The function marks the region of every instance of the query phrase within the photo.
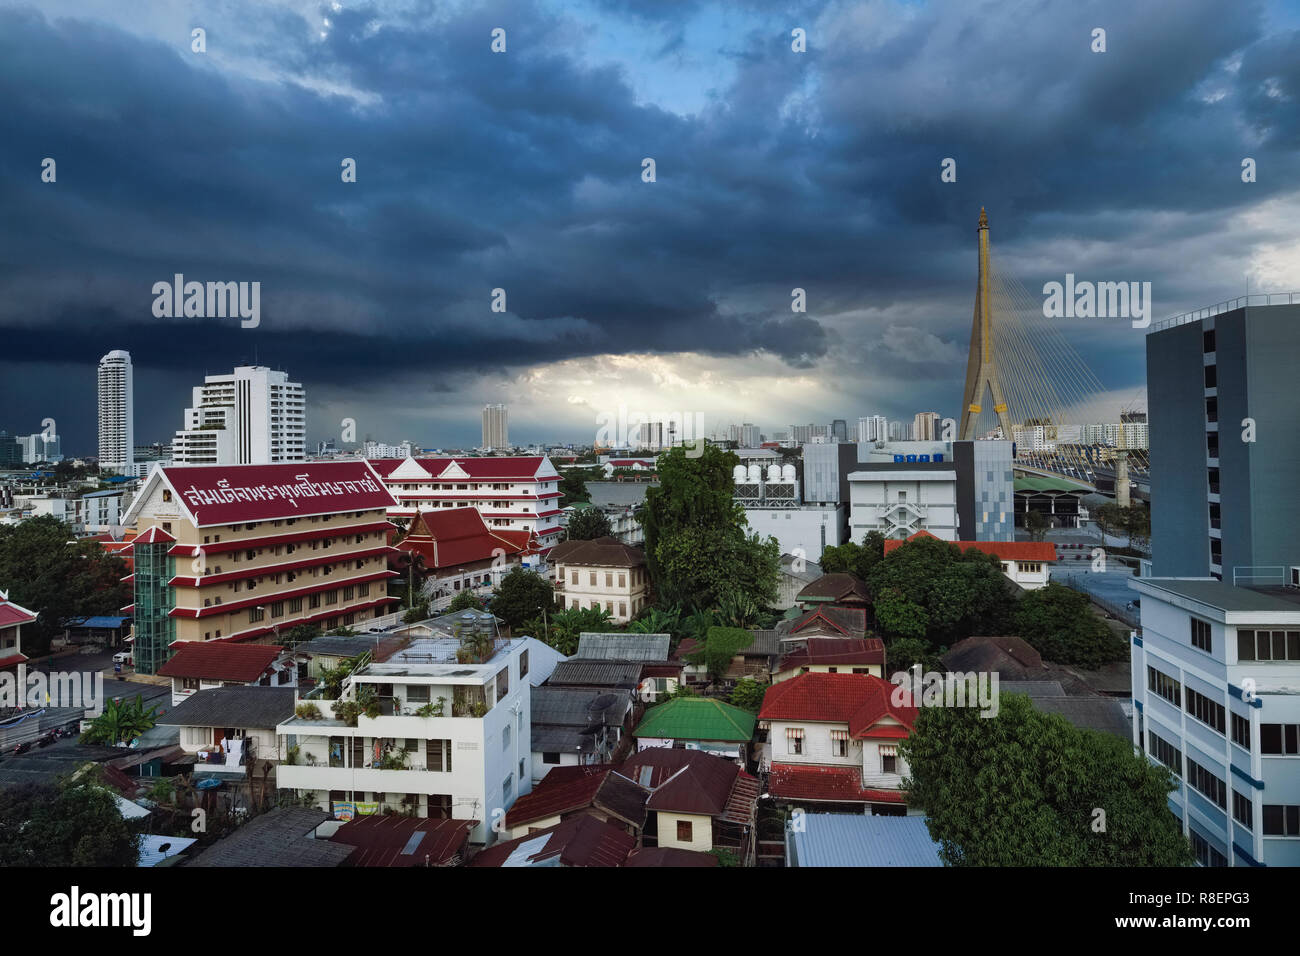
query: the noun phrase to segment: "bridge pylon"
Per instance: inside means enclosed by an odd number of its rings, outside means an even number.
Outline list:
[[[1005,439],[1014,440],[1009,412],[998,376],[995,359],[997,355],[993,331],[990,283],[988,218],[985,210],[982,206],[978,226],[978,277],[968,367],[963,398],[960,438],[966,440],[978,437],[975,433],[979,416],[984,407],[986,392],[991,400]]]

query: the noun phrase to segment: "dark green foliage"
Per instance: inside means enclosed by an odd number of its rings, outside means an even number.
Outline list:
[[[501,580],[491,600],[491,612],[513,628],[519,628],[528,620],[541,614],[544,609],[549,611],[554,603],[554,590],[549,581],[532,571],[516,566]]]
[[[867,580],[871,571],[883,558],[884,534],[874,531],[866,534],[861,546],[850,541],[840,546],[829,546],[824,549],[819,563],[824,573],[850,573],[863,580]]]
[[[779,548],[774,539],[763,541],[748,532],[743,510],[733,499],[732,468],[740,462],[736,455],[707,444],[698,458],[689,458],[685,447],[675,447],[659,456],[657,467],[661,485],[648,489],[645,503],[639,514],[645,531],[647,566],[659,600],[666,604],[699,610],[715,608],[724,593],[743,594],[762,607],[774,601],[779,573]]]
[[[946,864],[971,866],[1106,866],[1139,867],[1190,865],[1190,848],[1166,802],[1176,783],[1169,771],[1135,754],[1127,741],[1109,734],[1077,729],[1062,717],[1035,711],[1026,695],[1001,694],[998,716],[986,719],[974,708],[922,707],[913,733],[899,747],[909,767],[908,805],[925,812],[932,838],[939,842]],[[1104,811],[1104,830],[1100,829],[1098,810]]]
[[[1014,632],[1035,648],[1044,659],[1056,663],[1095,667],[1114,661],[1127,660],[1129,656],[1128,642],[1118,635],[1092,612],[1088,598],[1080,593],[1055,583],[1049,583],[1046,587],[1028,592],[1020,599],[1014,615]]]
[[[447,608],[447,614],[465,610],[483,610],[483,600],[474,592],[470,590],[462,590],[453,597]]]
[[[598,507],[576,509],[569,517],[566,530],[568,540],[591,540],[612,535],[612,529],[606,516]]]
[[[81,743],[113,746],[120,743],[128,743],[155,726],[161,712],[157,706],[145,707],[142,696],[138,694],[132,699],[119,701],[110,699],[105,702],[103,712],[93,720],[80,738]]]
[[[713,626],[708,629],[703,647],[691,653],[689,657],[692,663],[705,665],[710,677],[716,679],[724,675],[728,669],[732,660],[740,650],[752,644],[755,636],[753,631],[737,628]]]
[[[769,685],[755,680],[749,677],[738,679],[728,701],[733,705],[747,710],[756,714],[760,710],[766,691]]]
[[[92,773],[77,782],[55,786],[27,784],[0,789],[0,867],[135,867],[138,859],[138,837],[124,820],[110,791],[98,785]]]
[[[120,609],[132,602],[131,586],[120,581],[127,572],[123,560],[106,552],[97,541],[86,539],[74,541],[72,526],[51,516],[39,516],[11,526],[0,527],[0,582],[9,593],[10,600],[39,614],[38,622],[23,628],[24,651],[32,657],[47,650],[52,637],[62,634],[62,622],[67,618],[121,614]]]

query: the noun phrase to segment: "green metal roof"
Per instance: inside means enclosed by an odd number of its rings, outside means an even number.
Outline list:
[[[755,714],[715,699],[698,697],[681,697],[649,709],[633,735],[639,738],[646,737],[708,741],[728,741],[745,742],[752,739],[756,720]]]
[[[1037,476],[1021,476],[1014,479],[1014,492],[1047,492],[1086,493],[1092,490],[1088,486],[1074,482],[1065,478],[1052,478]]]

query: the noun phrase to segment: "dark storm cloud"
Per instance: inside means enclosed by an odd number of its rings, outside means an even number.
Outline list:
[[[0,10],[0,201],[10,226],[0,234],[2,375],[22,393],[36,385],[22,370],[57,356],[92,363],[111,347],[131,350],[135,362],[198,382],[195,355],[213,372],[256,355],[316,389],[344,389],[361,368],[383,367],[383,383],[426,379],[436,358],[438,385],[554,360],[608,352],[776,353],[792,368],[807,368],[847,345],[823,318],[839,310],[929,304],[930,314],[914,320],[961,352],[968,331],[975,215],[988,204],[1001,248],[1013,259],[1047,238],[1123,243],[1139,217],[1238,208],[1295,187],[1300,70],[1296,35],[1264,36],[1259,2],[1107,2],[1087,6],[1030,2],[915,6],[800,5],[790,23],[809,29],[809,53],[792,55],[788,28],[716,36],[716,56],[737,72],[718,100],[691,116],[642,100],[621,68],[582,65],[569,19],[527,5],[485,4],[447,15],[431,5],[400,17],[369,4],[333,12],[325,39],[292,11],[254,6],[247,31],[214,25],[207,56],[98,22],[47,18],[31,10]],[[151,284],[180,272],[190,279],[262,281],[261,328],[151,317]],[[663,40],[658,52],[669,70],[705,3],[646,5],[607,0],[596,8],[641,20]],[[1187,264],[1154,247],[1137,264],[1143,278],[1184,282]],[[1121,380],[1142,374],[1135,349],[1108,344],[1103,357]],[[222,68],[222,44],[267,67],[261,74]],[[1270,171],[1244,196],[1237,169],[1245,154]],[[1074,265],[1053,261],[1022,277],[1030,289]],[[488,53],[489,30],[507,26],[509,53]],[[790,315],[791,288],[808,289],[809,315]],[[179,424],[179,404],[148,423],[165,434]],[[41,157],[59,160],[57,185],[38,181]],[[939,183],[939,160],[957,158],[958,183]],[[490,291],[507,290],[509,315],[489,312]],[[340,183],[340,159],[357,159],[358,183]],[[1090,30],[1108,29],[1107,53],[1089,52]],[[655,157],[659,182],[641,183],[641,159]],[[853,354],[865,377],[880,356],[865,348]]]

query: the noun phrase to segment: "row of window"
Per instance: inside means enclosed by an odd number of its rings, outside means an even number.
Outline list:
[[[645,580],[645,570],[638,568],[631,571],[632,587],[640,586]],[[615,572],[604,572],[604,588],[614,588]],[[579,570],[569,569],[569,584],[575,587],[579,586]],[[627,587],[627,572],[617,572],[617,587],[621,589]],[[587,573],[589,578],[588,586],[593,588],[598,586],[598,572],[592,571]],[[565,569],[561,568],[557,574],[562,585],[564,579]]]
[[[328,522],[334,519],[353,520],[361,517],[369,512],[355,511],[357,512],[313,516],[303,519],[315,523],[322,521]],[[265,522],[250,522],[252,523],[235,524],[228,527],[231,532],[248,531],[254,530]],[[301,519],[295,518],[272,520],[272,527],[291,526]],[[220,534],[204,535],[204,543],[218,543],[222,540]],[[172,501],[171,491],[164,489],[163,494],[163,501],[168,502]]]
[[[1206,768],[1189,758],[1187,760],[1187,781],[1194,788],[1210,799],[1223,809],[1227,808],[1226,794],[1227,790],[1225,782]]]
[[[348,602],[360,597],[367,597],[370,593],[370,582],[365,582],[358,585],[351,585],[341,589],[343,602]],[[266,608],[256,607],[248,609],[248,623],[256,623],[264,619]],[[269,605],[272,618],[285,616],[286,601],[276,601]],[[324,603],[327,607],[339,602],[340,589],[333,589],[323,593]],[[291,598],[287,602],[289,615],[300,613],[303,609],[303,598]],[[308,609],[317,609],[321,607],[322,593],[307,595]],[[352,624],[350,619],[346,624]]]
[[[1176,680],[1151,666],[1148,666],[1148,688],[1177,707],[1181,707],[1181,684]]]
[[[1239,661],[1300,661],[1300,631],[1292,630],[1239,630],[1237,634]]]
[[[1187,713],[1209,726],[1221,734],[1225,734],[1225,728],[1226,708],[1221,704],[1188,687],[1186,691],[1186,707]]]
[[[1300,755],[1300,725],[1294,724],[1261,724],[1261,753],[1267,755]]]

